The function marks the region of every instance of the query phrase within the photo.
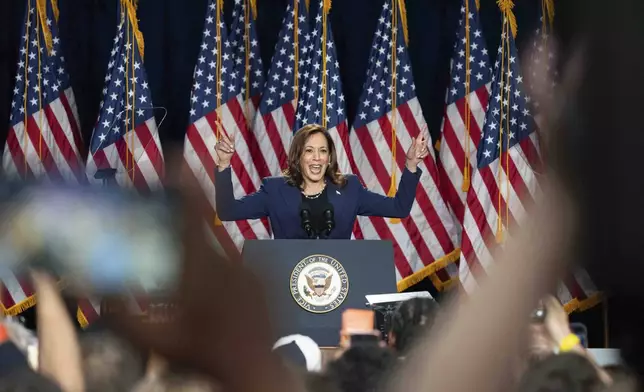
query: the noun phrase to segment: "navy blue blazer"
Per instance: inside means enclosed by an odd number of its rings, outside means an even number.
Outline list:
[[[222,171],[215,169],[216,207],[219,220],[230,221],[269,217],[275,239],[308,239],[306,232],[301,228],[300,205],[302,200],[301,191],[288,183],[284,177],[270,177],[263,179],[260,189],[256,192],[238,199],[234,198],[230,167]],[[356,216],[377,216],[395,218],[404,218],[409,216],[415,197],[417,187],[422,172],[419,167],[414,174],[405,167],[395,197],[389,197],[367,190],[359,181],[355,175],[347,175],[347,183],[341,188],[331,182],[327,182],[327,191],[329,202],[334,206],[335,227],[330,234],[329,239],[350,239]]]

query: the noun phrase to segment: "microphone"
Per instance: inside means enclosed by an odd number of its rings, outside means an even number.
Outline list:
[[[335,226],[335,222],[334,215],[333,205],[329,203],[323,213],[325,231],[325,235],[328,237]]]
[[[302,203],[300,207],[301,226],[307,234],[308,238],[310,239],[315,237],[312,226],[311,217],[311,213],[308,204]]]

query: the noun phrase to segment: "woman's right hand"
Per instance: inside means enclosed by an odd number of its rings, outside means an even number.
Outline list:
[[[215,145],[215,151],[218,159],[217,165],[220,170],[227,168],[230,164],[231,159],[234,153],[234,137],[232,140],[222,133],[220,135],[220,139]]]

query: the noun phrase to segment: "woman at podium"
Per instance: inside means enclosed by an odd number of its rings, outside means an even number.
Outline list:
[[[327,130],[320,125],[310,124],[303,127],[295,133],[288,155],[288,166],[282,176],[264,178],[258,191],[238,199],[234,197],[231,175],[230,161],[235,152],[234,141],[222,135],[215,147],[219,165],[215,171],[216,208],[219,219],[223,221],[269,218],[275,239],[304,239],[311,238],[350,239],[356,216],[378,216],[392,218],[404,218],[410,214],[416,191],[422,172],[418,165],[428,154],[427,135],[421,133],[407,151],[406,162],[395,197],[388,197],[365,189],[355,175],[344,174],[339,172],[335,145]]]

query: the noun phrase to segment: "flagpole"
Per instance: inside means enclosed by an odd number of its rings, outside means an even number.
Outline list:
[[[216,17],[216,45],[217,49],[216,68],[216,106],[215,110],[216,116],[215,115],[216,135],[216,140],[218,143],[221,139],[222,124],[221,123],[221,101],[222,95],[220,81],[221,83],[221,43],[222,37],[220,24],[221,22],[221,8],[223,4],[223,0],[214,0]],[[223,226],[222,222],[219,218],[215,210],[214,219],[214,226]]]
[[[391,80],[391,91],[390,95],[391,105],[391,152],[392,156],[390,186],[387,195],[390,197],[395,197],[397,185],[396,183],[397,161],[396,152],[397,154],[396,116],[397,112],[396,95],[397,91],[396,76],[396,47],[398,30],[397,25],[398,20],[397,0],[392,0],[391,4],[392,8],[391,49],[391,60],[390,64]],[[396,218],[390,218],[390,223],[395,224],[400,223],[400,219]]]

